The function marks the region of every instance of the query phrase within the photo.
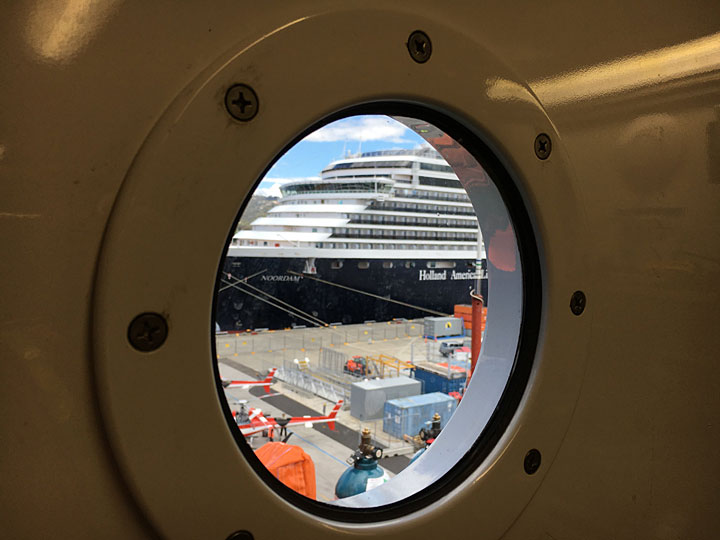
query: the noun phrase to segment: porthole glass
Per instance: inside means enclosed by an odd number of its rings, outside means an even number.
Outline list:
[[[526,218],[509,176],[481,142],[469,149],[436,124],[408,116],[370,115],[348,116],[315,129],[279,157],[258,184],[240,214],[219,271],[215,308],[215,345],[222,392],[239,445],[259,474],[283,495],[310,510],[352,520],[356,508],[384,510],[439,494],[467,475],[493,441],[482,437],[510,388],[511,374],[529,370],[517,369],[521,326],[527,318],[527,282],[514,220]],[[508,202],[521,209],[511,216]],[[534,254],[531,237],[524,247]],[[513,391],[522,392],[523,380]]]

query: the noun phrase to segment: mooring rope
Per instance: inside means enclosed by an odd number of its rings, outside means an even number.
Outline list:
[[[449,314],[436,311],[431,309],[384,297],[375,294],[325,280],[305,274],[302,274],[291,270],[287,270],[287,273],[297,275],[307,279],[312,279],[319,282],[369,296],[385,301],[394,303],[422,311],[434,314],[443,317],[450,316]]]
[[[230,287],[235,288],[241,292],[255,298],[287,313],[293,316],[297,317],[306,321],[316,326],[328,326],[325,324],[321,325],[310,318],[300,314],[301,313],[305,313],[300,310],[299,309],[300,313],[296,313],[280,305],[273,302],[242,288],[236,284],[230,283],[224,280],[221,281]]]
[[[292,305],[269,293],[250,284],[243,280],[242,285],[249,287],[249,288],[274,300],[275,301],[287,306],[292,309],[316,321],[323,326],[330,326],[326,322]],[[250,279],[251,276],[245,279]]]
[[[247,276],[241,279],[237,278],[236,278],[230,273],[223,273],[225,274],[230,278],[236,279],[239,282],[246,282],[250,279],[267,271],[267,269],[263,269],[263,270],[257,272],[249,276]],[[227,282],[225,282],[229,284],[224,287],[220,288],[218,292],[221,292],[229,288],[235,286],[231,284]]]

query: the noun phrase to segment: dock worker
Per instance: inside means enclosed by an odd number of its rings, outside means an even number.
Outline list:
[[[282,442],[287,436],[287,424],[289,423],[289,419],[286,414],[283,414],[281,418],[276,418],[277,423],[280,427],[280,432],[279,437]]]

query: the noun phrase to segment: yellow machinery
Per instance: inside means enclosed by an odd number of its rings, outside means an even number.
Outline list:
[[[381,378],[399,376],[402,370],[411,370],[414,366],[412,363],[398,359],[398,358],[382,354],[375,356],[368,356],[366,357],[368,365],[375,368],[371,371],[375,374],[378,374]]]

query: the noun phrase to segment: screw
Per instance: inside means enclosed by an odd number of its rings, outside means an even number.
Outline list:
[[[225,103],[228,113],[234,118],[241,121],[248,121],[254,118],[257,114],[259,108],[258,97],[254,90],[250,87],[244,84],[235,84],[228,89],[225,95]]]
[[[577,316],[582,314],[586,306],[586,298],[585,294],[581,291],[575,291],[571,297],[570,308],[573,314]]]
[[[227,539],[228,540],[254,540],[254,538],[252,534],[248,531],[242,530],[231,534]]]
[[[544,133],[540,133],[536,138],[534,144],[535,153],[539,159],[544,160],[548,158],[552,150],[552,143],[550,137]]]
[[[432,53],[432,45],[430,39],[426,33],[420,30],[416,30],[410,34],[407,44],[406,43],[409,52],[412,59],[418,63],[424,63],[428,61]]]
[[[524,469],[527,474],[530,475],[534,474],[539,469],[541,462],[541,453],[536,449],[531,449],[526,455],[524,461]]]
[[[156,313],[143,313],[134,318],[130,324],[128,330],[128,339],[131,345],[137,350],[144,352],[149,352],[158,349],[166,340],[168,333],[168,328],[167,323],[164,317]]]

